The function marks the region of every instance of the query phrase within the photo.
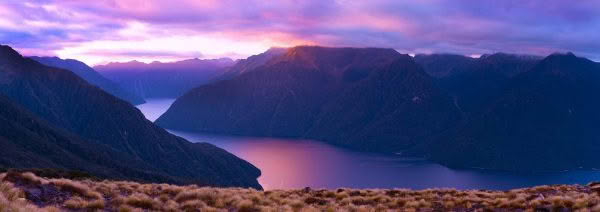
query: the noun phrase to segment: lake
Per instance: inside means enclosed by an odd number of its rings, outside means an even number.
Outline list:
[[[262,176],[257,180],[266,190],[273,189],[302,188],[306,187],[319,188],[406,188],[415,189],[438,188],[477,189],[508,189],[547,184],[586,184],[591,181],[600,181],[600,171],[577,171],[530,173],[518,173],[481,170],[460,170],[452,169],[422,159],[408,158],[392,155],[369,153],[353,151],[316,141],[274,138],[262,138],[213,135],[167,130],[174,134],[185,138],[192,142],[208,142],[224,149],[253,164],[262,171]],[[174,100],[170,99],[148,99],[146,104],[137,106],[149,120],[154,121],[167,110]]]

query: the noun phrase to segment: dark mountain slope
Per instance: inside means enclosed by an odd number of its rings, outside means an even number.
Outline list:
[[[449,127],[460,119],[459,112],[454,106],[451,99],[442,91],[436,87],[434,82],[409,56],[403,56],[392,63],[380,68],[366,79],[351,88],[347,89],[326,105],[321,112],[317,121],[308,134],[309,137],[321,140],[330,141],[364,150],[391,152],[401,151],[416,146],[429,138],[438,134]]]
[[[505,87],[510,78],[518,74],[529,70],[538,63],[542,59],[534,56],[505,54],[506,53],[498,53],[490,55],[484,55],[474,61],[464,68],[464,70],[457,69],[452,73],[438,80],[441,87],[449,92],[454,99],[457,106],[466,114],[476,114],[489,103],[500,95],[503,87]]]
[[[30,58],[43,64],[47,66],[50,66],[71,71],[91,84],[99,87],[109,93],[119,98],[127,101],[135,105],[137,105],[145,103],[144,99],[129,92],[124,90],[120,86],[113,82],[107,79],[101,75],[93,69],[85,64],[79,61],[71,59],[61,59],[57,57],[30,57]]]
[[[207,83],[217,78],[223,74],[226,68],[233,65],[234,61],[228,58],[210,59],[205,60],[197,59],[192,59],[167,63],[155,62],[148,64],[135,61],[124,63],[110,63],[106,65],[95,66],[94,68],[104,76],[114,81],[130,92],[135,94],[144,98],[176,98],[193,88]]]
[[[374,59],[381,59],[392,60],[400,54],[392,50],[368,49],[361,51],[354,49],[333,49],[318,47],[299,47],[290,49],[283,55],[272,60],[266,65],[231,80],[222,81],[194,89],[176,101],[170,109],[155,122],[169,128],[188,130],[247,135],[278,136],[301,136],[310,128],[322,105],[340,88],[343,83],[341,76],[345,70],[357,70],[358,64],[352,64],[357,58],[368,57]],[[316,56],[317,52],[324,55]]]
[[[51,126],[46,122],[36,117],[28,111],[13,103],[6,96],[0,95],[0,123],[0,143],[2,147],[2,154],[0,158],[0,168],[45,168],[60,169],[81,170],[89,172],[99,176],[115,178],[155,181],[177,182],[168,176],[153,172],[151,167],[139,160],[134,159],[107,146],[85,140],[65,131]]]
[[[54,126],[62,128],[79,136],[84,139],[96,141],[144,162],[162,173],[179,179],[178,183],[197,183],[203,185],[230,186],[247,186],[260,187],[255,179],[260,175],[260,171],[250,164],[221,149],[209,144],[192,144],[181,138],[172,135],[145,119],[141,112],[128,103],[117,98],[86,82],[71,72],[42,65],[30,59],[24,58],[9,47],[0,45],[0,92],[4,94]]]
[[[236,64],[226,69],[225,73],[218,79],[220,80],[224,80],[233,78],[242,74],[253,70],[267,63],[271,58],[279,56],[283,54],[288,50],[285,48],[271,48],[266,51],[260,54],[251,56],[246,59],[242,59],[236,62]]]
[[[600,150],[600,128],[597,123],[600,123],[600,99],[596,97],[600,89],[600,70],[597,65],[586,59],[577,57],[571,54],[554,54],[546,58],[529,71],[516,76],[509,84],[501,97],[484,110],[482,114],[450,133],[438,142],[433,149],[432,157],[441,163],[461,167],[477,167],[508,170],[559,170],[579,168],[599,168],[600,163],[597,159],[597,154]]]
[[[437,78],[442,78],[462,72],[466,70],[474,63],[476,59],[468,57],[462,55],[448,54],[433,54],[427,55],[423,54],[419,54],[414,57],[415,62],[422,66],[425,71],[431,76]]]
[[[416,107],[405,106],[415,97],[418,103],[420,97],[428,104],[438,101],[428,99],[444,96],[433,85],[432,81],[407,55],[402,55],[391,49],[361,48],[331,48],[302,46],[289,49],[285,54],[273,58],[263,66],[235,78],[196,88],[177,100],[169,110],[155,122],[166,128],[194,131],[245,135],[299,137],[324,139],[335,143],[368,150],[384,150],[378,145],[365,145],[360,143],[367,137],[370,141],[384,137],[383,142],[403,142],[401,146],[413,142],[422,125],[409,118],[397,120],[391,120],[415,112]],[[403,124],[410,125],[414,124],[416,129],[409,132],[397,127]],[[445,103],[438,108],[442,111],[453,111],[451,104]],[[392,134],[379,134],[377,127],[397,124],[392,127],[378,129]],[[360,133],[347,142],[340,141],[350,138],[349,133]],[[336,123],[348,119],[352,121],[348,123]],[[336,131],[323,130],[319,128],[331,128]],[[424,107],[418,110],[426,110],[434,108]],[[369,114],[377,110],[380,114]],[[388,104],[378,104],[388,100]],[[397,149],[385,149],[392,152]],[[428,119],[422,123],[432,121]]]

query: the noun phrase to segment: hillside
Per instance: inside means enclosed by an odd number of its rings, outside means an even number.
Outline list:
[[[245,59],[241,59],[237,61],[235,65],[227,68],[225,72],[222,76],[218,77],[218,80],[223,80],[230,79],[253,70],[265,64],[274,57],[279,56],[283,54],[288,50],[285,48],[271,48],[266,51],[262,53],[257,55],[253,55]]]
[[[271,59],[266,64],[235,78],[195,88],[176,100],[168,111],[155,122],[164,128],[201,132],[258,136],[295,137],[318,139],[358,149],[365,150],[393,152],[400,151],[424,140],[428,135],[433,135],[460,117],[458,112],[448,97],[434,85],[433,80],[407,55],[402,55],[392,49],[364,48],[334,48],[302,46],[288,49],[285,54]]]
[[[87,141],[63,130],[51,126],[19,106],[14,104],[5,97],[0,94],[0,121],[4,124],[0,124],[0,143],[2,147],[2,155],[0,159],[0,168],[28,168],[39,167],[57,169],[81,170],[93,173],[98,176],[124,179],[128,177],[139,180],[148,180],[169,181],[168,177],[160,174],[151,172],[151,167],[122,153],[115,151],[107,146],[97,143]],[[122,164],[122,161],[128,161],[128,164]]]
[[[134,182],[54,179],[42,178],[30,173],[9,172],[0,174],[0,210],[17,211],[83,211],[88,210],[111,211],[131,211],[135,210],[152,211],[589,211],[596,212],[600,211],[600,183],[591,183],[587,185],[564,185],[542,186],[504,191],[440,189],[415,190],[399,189],[365,189],[361,190],[341,188],[335,190],[313,189],[309,188],[290,190],[259,191],[251,189],[229,188],[230,189],[190,186],[177,186],[165,184],[142,184]]]
[[[494,53],[496,54],[483,55],[479,58],[475,59],[463,56],[439,54],[440,55],[418,55],[414,58],[419,64],[423,66],[426,72],[435,77],[439,86],[451,95],[456,106],[467,116],[477,114],[488,104],[496,100],[506,86],[509,80],[516,75],[529,70],[539,62],[542,58],[526,55],[520,55],[501,53]]]
[[[116,97],[124,100],[129,102],[134,105],[137,105],[145,103],[144,99],[129,92],[125,90],[115,83],[107,79],[101,75],[92,68],[88,66],[84,63],[76,60],[70,59],[61,59],[57,57],[30,57],[30,58],[43,64],[47,66],[57,67],[58,68],[71,71],[91,84],[99,87],[108,93],[112,94]]]
[[[553,54],[544,59],[529,71],[519,74],[509,81],[498,99],[483,109],[481,113],[468,122],[451,131],[434,144],[433,159],[445,165],[464,167],[475,167],[508,170],[543,170],[592,169],[600,167],[600,163],[596,158],[599,150],[600,129],[596,123],[600,122],[600,99],[595,97],[600,90],[600,70],[595,62],[569,54]]]
[[[118,156],[113,159],[129,169],[135,170],[139,169],[169,177],[169,182],[180,183],[195,183],[201,185],[224,186],[237,186],[261,188],[256,179],[261,174],[259,170],[247,162],[213,145],[205,143],[192,143],[171,134],[147,120],[140,111],[128,103],[115,97],[88,83],[71,72],[43,65],[33,60],[23,57],[8,46],[0,46],[0,93],[5,95],[11,101],[27,110],[53,127],[66,131],[86,141],[90,145],[98,143],[127,156],[126,160],[118,161]],[[142,178],[134,173],[123,173],[126,178]],[[28,164],[32,168],[44,168],[44,164]],[[93,158],[96,163],[102,163],[101,158]],[[135,161],[141,161],[144,165],[137,166]],[[7,140],[16,143],[20,140]],[[9,157],[1,154],[0,157]]]

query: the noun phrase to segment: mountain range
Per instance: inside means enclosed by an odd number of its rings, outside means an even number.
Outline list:
[[[434,84],[434,80],[430,77],[407,55],[402,55],[392,49],[364,48],[332,48],[301,46],[288,49],[285,53],[271,59],[263,65],[234,78],[195,88],[176,100],[166,113],[155,122],[160,126],[170,129],[242,135],[313,138],[363,150],[382,151],[399,151],[423,141],[440,130],[445,129],[461,116],[448,96]]]
[[[465,115],[474,114],[479,110],[485,108],[485,105],[496,98],[512,77],[518,74],[529,70],[543,58],[529,55],[518,55],[502,53],[494,53],[496,54],[483,55],[477,59],[464,56],[445,54],[417,55],[414,60],[425,68],[423,69],[429,74],[435,77],[440,87],[449,93],[456,105]],[[437,74],[444,72],[444,75]]]
[[[596,123],[600,122],[600,99],[595,97],[600,90],[600,64],[570,53],[557,53],[544,57],[497,53],[474,58],[449,54],[407,56],[392,49],[374,48],[333,48],[313,46],[301,46],[284,49],[276,48],[234,63],[230,60],[192,60],[167,64],[115,63],[99,68],[101,74],[128,75],[132,81],[138,76],[164,74],[162,79],[143,81],[150,87],[161,87],[162,91],[152,91],[153,95],[172,89],[183,93],[155,123],[149,121],[132,105],[89,83],[69,70],[41,64],[31,59],[23,57],[9,47],[0,46],[0,120],[6,123],[0,126],[0,142],[6,149],[4,156],[0,156],[0,167],[79,169],[108,177],[219,186],[238,186],[260,188],[256,180],[261,172],[250,164],[212,145],[204,143],[193,144],[160,128],[197,132],[236,135],[303,138],[319,140],[357,150],[400,154],[427,158],[449,167],[523,171],[552,171],[572,169],[595,169],[600,167],[595,157],[600,148],[600,129]],[[194,88],[184,93],[186,89],[169,84],[182,76],[168,77],[174,66],[191,67],[201,63],[213,70],[212,75],[186,85]],[[197,70],[181,68],[198,75]],[[66,61],[56,60],[57,67]]]
[[[22,56],[11,48],[3,45],[0,48],[0,91],[3,107],[2,118],[7,120],[7,124],[3,123],[0,137],[7,148],[11,147],[10,154],[1,154],[2,166],[9,167],[38,168],[53,167],[78,169],[115,178],[136,179],[183,184],[193,183],[198,185],[250,187],[261,188],[256,179],[260,174],[260,170],[247,162],[213,145],[205,143],[192,143],[171,134],[147,120],[141,112],[130,104],[90,84],[70,71],[43,65],[33,60]],[[17,160],[33,158],[36,160]]]
[[[390,49],[364,48],[334,48],[301,46],[287,49],[283,54],[271,58],[250,70],[231,78],[198,87],[181,96],[156,122],[160,126],[170,129],[199,132],[257,136],[289,137],[315,139],[359,150],[407,154],[413,156],[425,157],[448,166],[505,170],[534,171],[545,171],[584,168],[591,169],[600,167],[593,155],[598,152],[600,131],[596,124],[600,115],[598,100],[594,96],[600,89],[600,66],[592,61],[569,54],[555,54],[545,57],[499,53],[473,58],[448,54],[407,56]]]
[[[192,59],[174,62],[164,63],[160,62],[144,63],[136,61],[132,61],[124,63],[117,63],[115,62],[104,65],[93,66],[98,72],[107,78],[115,82],[128,91],[145,99],[150,98],[176,98],[192,88],[208,83],[224,74],[226,68],[232,66],[235,62],[228,58],[223,58],[219,59]]]
[[[145,103],[144,99],[125,90],[118,85],[114,82],[105,78],[93,69],[84,63],[73,59],[61,59],[57,57],[38,57],[34,56],[30,58],[38,62],[47,66],[57,67],[58,68],[71,71],[91,84],[97,86],[103,90],[119,98],[127,101],[133,104],[133,105],[137,105]]]
[[[596,97],[600,89],[600,65],[587,59],[577,57],[571,53],[549,55],[529,70],[513,77],[494,100],[469,121],[459,125],[434,144],[432,154],[434,160],[446,165],[526,171],[531,170],[562,170],[580,168],[591,169],[600,167],[600,162],[596,159],[600,146],[600,128],[597,124],[600,120],[600,99]]]

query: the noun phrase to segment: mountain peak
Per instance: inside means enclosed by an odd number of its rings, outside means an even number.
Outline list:
[[[498,53],[489,54],[485,54],[481,55],[480,59],[492,60],[497,59],[511,59],[530,60],[540,60],[543,58],[542,57],[534,55],[522,54],[515,54],[500,52],[496,52]]]
[[[304,46],[297,46],[289,49],[282,55],[271,60],[266,65],[272,65],[280,63],[292,63],[306,68],[320,70],[336,75],[342,72],[351,65],[355,68],[360,69],[363,67],[370,67],[374,64],[387,64],[399,58],[412,61],[412,57],[405,55],[399,53],[393,49],[375,48],[362,48],[340,47],[305,46]]]
[[[506,56],[511,55],[503,52],[495,52],[497,53],[487,54],[483,54],[479,57],[483,59],[485,58],[494,57],[502,56]]]
[[[574,53],[570,52],[557,52],[553,53],[546,58],[569,58],[574,59],[572,58],[577,58],[577,57]]]
[[[326,59],[330,57],[342,57],[362,55],[364,56],[389,55],[393,55],[395,56],[402,55],[393,49],[389,48],[364,48],[342,47],[334,47],[312,46],[297,46],[288,49],[283,56],[286,57],[304,56],[308,56],[315,57],[312,59]],[[322,56],[327,56],[325,58]]]
[[[559,53],[561,52],[556,52],[544,58],[543,62],[559,62],[559,61],[563,63],[568,62],[575,62],[579,60],[586,60],[583,58],[577,57],[576,55],[571,52]]]
[[[5,45],[0,45],[0,54],[1,58],[8,59],[18,58],[22,58],[21,54],[20,54],[15,50],[9,46]]]
[[[264,52],[267,53],[283,53],[288,50],[288,48],[280,47],[271,47],[266,51]]]
[[[592,76],[591,74],[595,75],[599,72],[597,64],[594,62],[585,58],[578,57],[574,54],[570,52],[564,53],[554,53],[550,55],[545,58],[534,68],[534,72],[539,73],[548,73],[554,75],[567,76],[574,77],[578,76],[582,79]]]

